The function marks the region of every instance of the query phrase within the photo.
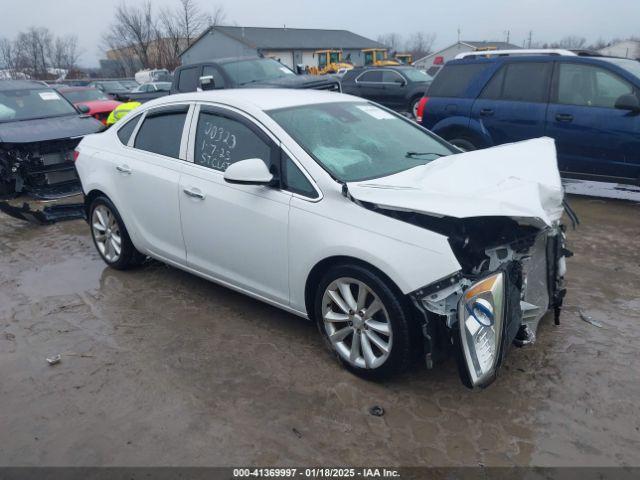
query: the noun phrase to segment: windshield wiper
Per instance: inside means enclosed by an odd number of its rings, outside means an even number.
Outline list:
[[[410,151],[405,153],[405,158],[414,158],[426,155],[433,155],[438,157],[442,157],[446,155],[444,154],[437,153],[435,152],[420,152]]]

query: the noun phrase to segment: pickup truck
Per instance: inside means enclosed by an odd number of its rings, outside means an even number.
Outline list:
[[[171,89],[171,93],[183,93],[204,90],[236,88],[276,88],[313,89],[333,91],[341,91],[340,81],[332,75],[318,76],[305,74],[299,75],[278,61],[268,58],[254,57],[232,58],[221,59],[181,66],[175,70]]]

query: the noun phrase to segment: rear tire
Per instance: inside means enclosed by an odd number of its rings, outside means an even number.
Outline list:
[[[403,371],[409,366],[412,358],[412,351],[410,339],[410,326],[411,318],[403,298],[388,281],[372,270],[357,264],[345,264],[332,267],[325,273],[319,283],[315,294],[314,311],[318,327],[329,347],[347,370],[365,379],[377,380],[385,378]]]
[[[420,96],[415,98],[410,101],[410,105],[409,112],[411,113],[413,121],[417,121],[417,112],[418,106],[422,98],[422,96]]]
[[[464,138],[456,138],[454,139],[448,140],[449,142],[450,143],[457,147],[465,152],[477,150],[478,148],[476,145],[469,140]]]
[[[98,196],[92,201],[89,211],[89,221],[94,244],[102,259],[111,267],[118,270],[124,270],[139,266],[147,258],[137,250],[131,241],[123,221],[113,203],[106,196]]]

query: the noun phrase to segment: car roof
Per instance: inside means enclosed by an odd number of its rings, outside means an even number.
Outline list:
[[[69,92],[75,91],[96,90],[96,88],[95,87],[87,86],[77,86],[63,85],[61,86],[56,86],[55,88],[60,91]]]
[[[482,52],[478,52],[478,56],[456,59],[448,61],[445,65],[472,64],[484,64],[515,62],[534,62],[538,63],[545,62],[556,62],[560,60],[564,60],[574,62],[595,63],[612,58],[617,58],[603,55],[577,54],[572,56],[541,54],[517,55],[491,56],[489,57],[482,56]]]
[[[39,88],[51,88],[39,81],[25,80],[0,80],[0,91],[19,90],[25,90]]]
[[[151,106],[161,106],[167,103],[186,101],[217,102],[240,107],[249,105],[263,111],[307,105],[340,102],[367,102],[362,98],[333,92],[309,89],[282,89],[278,88],[258,89],[246,89],[226,89],[170,95],[152,101],[145,104]]]
[[[177,68],[179,69],[183,69],[191,67],[195,67],[204,65],[215,64],[223,65],[224,64],[242,61],[246,61],[268,59],[264,57],[254,56],[245,56],[243,57],[229,57],[213,59],[190,64],[183,65]]]

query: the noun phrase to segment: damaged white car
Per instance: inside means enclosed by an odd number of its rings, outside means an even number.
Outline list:
[[[561,311],[566,251],[561,221],[564,205],[553,140],[544,138],[465,154],[407,119],[359,98],[329,92],[272,90],[226,90],[169,96],[145,104],[107,132],[86,137],[79,146],[76,164],[86,198],[87,216],[96,247],[107,264],[120,269],[130,268],[149,256],[224,285],[316,322],[327,343],[347,369],[372,379],[400,371],[419,355],[430,368],[447,354],[457,355],[464,384],[483,388],[493,380],[510,346],[533,342],[539,319],[550,310]]]

